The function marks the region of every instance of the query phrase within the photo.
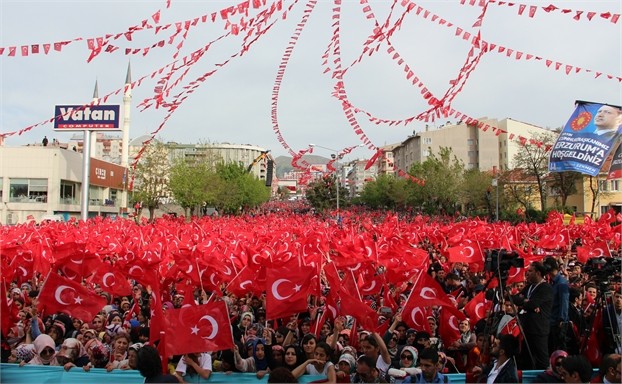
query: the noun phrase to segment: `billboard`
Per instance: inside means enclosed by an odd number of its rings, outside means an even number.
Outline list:
[[[58,131],[87,130],[120,130],[119,125],[120,105],[57,105],[55,108],[54,129]]]
[[[549,171],[554,172],[574,171],[593,176],[598,175],[607,157],[616,145],[620,142],[622,129],[622,107],[605,104],[581,101],[577,101],[575,110],[563,129],[551,152],[549,164]]]

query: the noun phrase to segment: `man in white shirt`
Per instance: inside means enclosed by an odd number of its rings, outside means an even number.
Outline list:
[[[203,380],[208,380],[212,372],[212,364],[211,353],[207,352],[202,353],[192,353],[183,355],[176,366],[175,373],[178,378],[181,378],[182,382],[186,382],[185,377],[199,375]]]
[[[485,379],[487,384],[498,383],[514,383],[519,382],[518,378],[518,374],[514,357],[518,351],[518,340],[512,335],[505,334],[496,337],[492,345],[491,356],[497,359],[483,369],[480,367],[474,367],[473,372],[476,374],[481,372],[480,383]]]

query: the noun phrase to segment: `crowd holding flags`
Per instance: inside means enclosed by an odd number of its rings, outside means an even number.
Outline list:
[[[463,319],[465,314],[456,310],[455,300],[428,273],[431,248],[448,258],[447,265],[466,261],[473,272],[483,272],[485,250],[503,248],[519,252],[527,263],[551,254],[569,255],[577,238],[584,244],[576,248],[576,256],[583,261],[593,257],[611,257],[622,246],[622,217],[610,211],[597,221],[563,226],[560,214],[551,214],[545,224],[492,222],[472,218],[461,222],[421,216],[400,219],[394,214],[343,212],[344,219],[341,225],[312,216],[278,214],[250,217],[208,217],[187,222],[182,218],[162,218],[138,224],[128,221],[99,218],[86,222],[51,222],[37,227],[33,223],[2,227],[0,250],[4,282],[44,281],[39,298],[39,309],[46,314],[63,311],[88,322],[105,304],[102,297],[94,293],[94,286],[114,296],[127,294],[130,284],[142,284],[149,293],[152,343],[174,329],[188,331],[186,336],[204,340],[198,349],[230,348],[228,312],[223,297],[231,293],[265,295],[268,320],[280,319],[308,310],[309,297],[324,298],[326,316],[350,315],[365,329],[379,329],[377,303],[398,309],[398,297],[403,294],[408,298],[401,303],[403,320],[414,329],[429,330],[426,319],[432,306],[441,307],[443,321],[451,326]],[[195,307],[190,299],[182,309],[162,311],[162,302],[170,301],[173,288],[189,291],[198,287],[210,293],[210,304]],[[464,309],[473,322],[481,319],[491,304],[478,294]],[[183,337],[167,337],[166,349],[182,353],[190,352]],[[508,283],[524,280],[524,269],[512,267]],[[445,327],[440,335],[448,345],[456,336],[456,330]]]

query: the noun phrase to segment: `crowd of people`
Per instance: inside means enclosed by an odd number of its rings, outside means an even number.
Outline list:
[[[323,376],[328,382],[351,383],[447,383],[447,373],[465,373],[469,382],[520,382],[522,370],[542,370],[535,382],[588,382],[593,379],[593,368],[598,368],[597,382],[621,382],[622,346],[620,335],[622,327],[622,284],[611,284],[594,270],[595,266],[582,264],[572,252],[545,257],[524,267],[525,279],[503,285],[507,277],[497,276],[496,286],[492,288],[490,271],[472,271],[468,263],[451,262],[437,249],[423,240],[422,245],[429,254],[427,274],[436,281],[461,312],[480,293],[485,292],[490,305],[482,317],[460,320],[458,340],[448,340],[442,331],[451,325],[441,321],[442,306],[430,306],[425,326],[414,329],[400,312],[407,300],[408,290],[390,286],[390,291],[362,297],[378,313],[378,328],[365,330],[354,317],[347,315],[333,317],[324,315],[328,310],[325,296],[309,298],[309,309],[285,319],[266,319],[266,295],[238,295],[228,292],[215,299],[227,302],[234,341],[234,349],[215,351],[198,351],[178,356],[169,356],[164,375],[156,344],[150,342],[150,289],[131,279],[132,295],[112,296],[97,286],[92,287],[108,302],[93,319],[82,319],[62,313],[38,313],[37,302],[43,279],[33,279],[20,285],[9,281],[7,301],[11,326],[2,336],[2,362],[23,365],[43,365],[62,366],[66,370],[76,369],[137,370],[150,382],[178,382],[208,380],[213,372],[237,372],[254,373],[259,379],[268,376],[268,382],[296,382],[304,374]],[[164,311],[182,307],[186,303],[200,305],[210,299],[210,294],[197,286],[194,291],[182,291],[171,285],[163,295],[169,299],[162,306]],[[322,293],[330,289],[321,278]],[[394,300],[396,309],[392,309],[386,300]],[[347,303],[342,303],[342,310],[348,313]]]

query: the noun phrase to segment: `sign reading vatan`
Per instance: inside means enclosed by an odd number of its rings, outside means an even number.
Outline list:
[[[58,131],[83,130],[120,130],[119,125],[120,105],[56,105],[55,110],[54,129]]]

